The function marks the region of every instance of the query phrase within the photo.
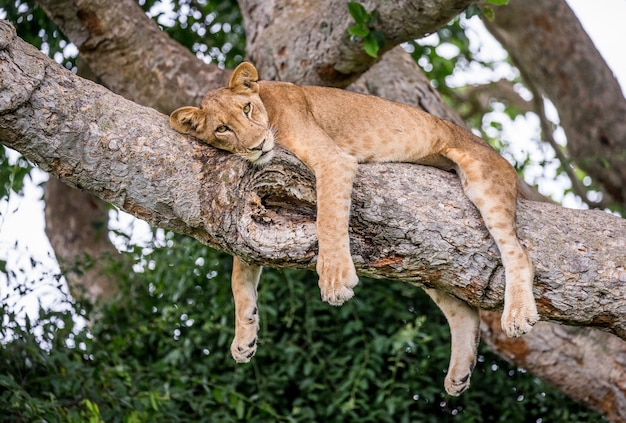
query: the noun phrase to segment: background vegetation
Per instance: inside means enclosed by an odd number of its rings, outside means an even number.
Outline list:
[[[449,357],[449,334],[442,316],[421,291],[406,284],[364,280],[355,300],[337,309],[320,302],[314,273],[288,270],[267,270],[260,289],[261,325],[258,353],[249,364],[234,364],[229,351],[234,326],[228,257],[185,237],[169,234],[166,247],[134,251],[138,272],[120,275],[113,261],[110,268],[120,280],[120,293],[98,312],[100,316],[89,327],[76,328],[74,321],[90,307],[74,302],[71,310],[63,312],[42,311],[37,321],[20,322],[6,304],[1,308],[3,316],[0,386],[0,407],[3,421],[139,422],[206,421],[218,422],[317,421],[393,422],[490,421],[524,422],[533,421],[597,421],[598,417],[527,373],[482,348],[470,389],[459,398],[447,397],[442,385]]]

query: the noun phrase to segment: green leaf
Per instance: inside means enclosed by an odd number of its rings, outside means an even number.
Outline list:
[[[363,40],[364,48],[364,49],[369,56],[376,58],[378,57],[379,46],[378,42],[375,37],[371,34],[370,34]]]
[[[482,12],[479,6],[472,4],[465,10],[465,15],[468,19],[474,16],[480,16]]]
[[[493,21],[495,16],[495,12],[494,12],[493,8],[489,7],[490,6],[486,6],[482,8],[482,12],[483,16],[489,20],[489,21]]]
[[[351,35],[362,38],[365,38],[370,32],[370,31],[366,26],[357,24],[349,28],[348,31]]]
[[[375,24],[379,21],[380,15],[378,11],[377,10],[373,10],[370,14],[368,20],[367,25],[369,28],[373,28]]]
[[[368,21],[369,14],[366,10],[363,5],[357,2],[348,2],[347,4],[349,12],[357,24],[361,24],[366,25]]]
[[[224,401],[224,397],[223,392],[222,390],[218,388],[213,388],[212,391],[213,397],[217,403],[221,403]]]
[[[243,419],[245,412],[245,404],[243,400],[239,399],[237,400],[236,409],[236,413],[237,417],[239,420]]]
[[[149,394],[149,398],[150,406],[154,411],[158,411],[159,408],[158,405],[157,399],[158,393],[154,391],[151,391]]]
[[[487,0],[487,3],[500,6],[504,5],[508,5],[509,4],[509,0]]]

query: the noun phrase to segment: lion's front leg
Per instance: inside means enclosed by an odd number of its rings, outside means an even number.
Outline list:
[[[261,273],[263,267],[256,265],[252,265],[244,263],[238,258],[234,256],[231,285],[235,304],[235,334],[234,339],[231,345],[231,353],[235,361],[242,363],[248,362],[256,352],[257,346],[257,335],[259,327],[259,323],[257,299],[257,288]]]
[[[478,309],[446,293],[432,289],[423,289],[443,312],[450,326],[451,338],[451,353],[448,371],[444,383],[447,393],[457,397],[469,387],[471,375],[476,363],[477,351],[479,340],[479,325],[480,321]]]
[[[353,288],[358,284],[358,278],[350,253],[348,233],[352,186],[357,167],[356,159],[346,155],[340,155],[331,160],[327,160],[324,165],[313,169],[316,175],[317,197],[317,231],[319,250],[316,268],[318,274],[322,300],[332,305],[339,306],[354,296]]]

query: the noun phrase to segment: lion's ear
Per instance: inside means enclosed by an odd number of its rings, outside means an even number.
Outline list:
[[[198,107],[187,106],[177,109],[171,113],[169,121],[172,128],[178,132],[185,134],[191,134],[195,133],[200,121],[201,116],[200,115],[201,110]]]
[[[238,65],[231,75],[229,83],[229,87],[233,92],[240,93],[258,93],[259,90],[258,85],[258,73],[255,67],[250,62],[243,62]]]

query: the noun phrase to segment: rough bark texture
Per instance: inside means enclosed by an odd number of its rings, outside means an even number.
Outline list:
[[[550,99],[558,109],[560,122],[567,136],[567,149],[572,159],[600,185],[613,202],[626,204],[626,108],[626,102],[619,84],[566,2],[561,0],[537,0],[531,8],[524,0],[511,0],[508,6],[497,8],[494,22],[485,22],[487,27],[509,52],[526,81],[538,89],[539,93]]]
[[[347,29],[354,24],[344,1],[326,0],[316,2],[277,0],[263,2],[243,0],[239,2],[246,23],[247,45],[247,54],[255,63],[264,79],[276,79],[286,81],[296,81],[303,84],[345,87],[354,81],[374,63],[375,59],[366,54],[360,41],[351,41]],[[466,0],[431,0],[373,1],[361,2],[369,12],[377,10],[381,16],[375,28],[384,35],[385,45],[381,53],[392,48],[402,42],[421,37],[436,30],[454,17],[473,2]]]
[[[113,8],[108,0],[80,0],[71,2],[50,0],[41,0],[37,2],[62,29],[64,33],[78,48],[81,56],[97,74],[103,84],[111,90],[137,103],[155,108],[167,114],[184,104],[199,104],[206,90],[227,84],[229,74],[221,70],[215,65],[206,65],[188,51],[172,40],[156,26],[133,0],[119,0]]]
[[[126,100],[101,87],[65,71],[14,36],[13,28],[3,23],[2,34],[10,39],[10,45],[2,50],[2,84],[0,136],[5,144],[18,150],[43,169],[158,226],[195,236],[199,240],[247,259],[269,265],[312,268],[316,252],[313,175],[287,152],[279,152],[277,162],[259,170],[236,158],[172,132],[164,115]],[[486,310],[501,307],[503,276],[498,254],[472,204],[463,197],[458,179],[452,174],[414,165],[361,165],[353,193],[352,248],[356,263],[362,274],[420,283],[446,290]],[[603,327],[625,339],[626,304],[618,300],[626,291],[626,223],[620,218],[598,211],[575,211],[547,204],[520,201],[519,233],[532,254],[537,270],[536,292],[543,317],[572,324]]]
[[[117,293],[116,277],[107,272],[104,259],[114,257],[119,265],[125,258],[117,250],[108,237],[109,206],[106,202],[92,195],[69,186],[52,176],[46,183],[44,195],[46,224],[45,231],[74,298],[85,298],[96,305]],[[84,61],[79,61],[77,74],[96,82],[98,78],[92,73]]]

